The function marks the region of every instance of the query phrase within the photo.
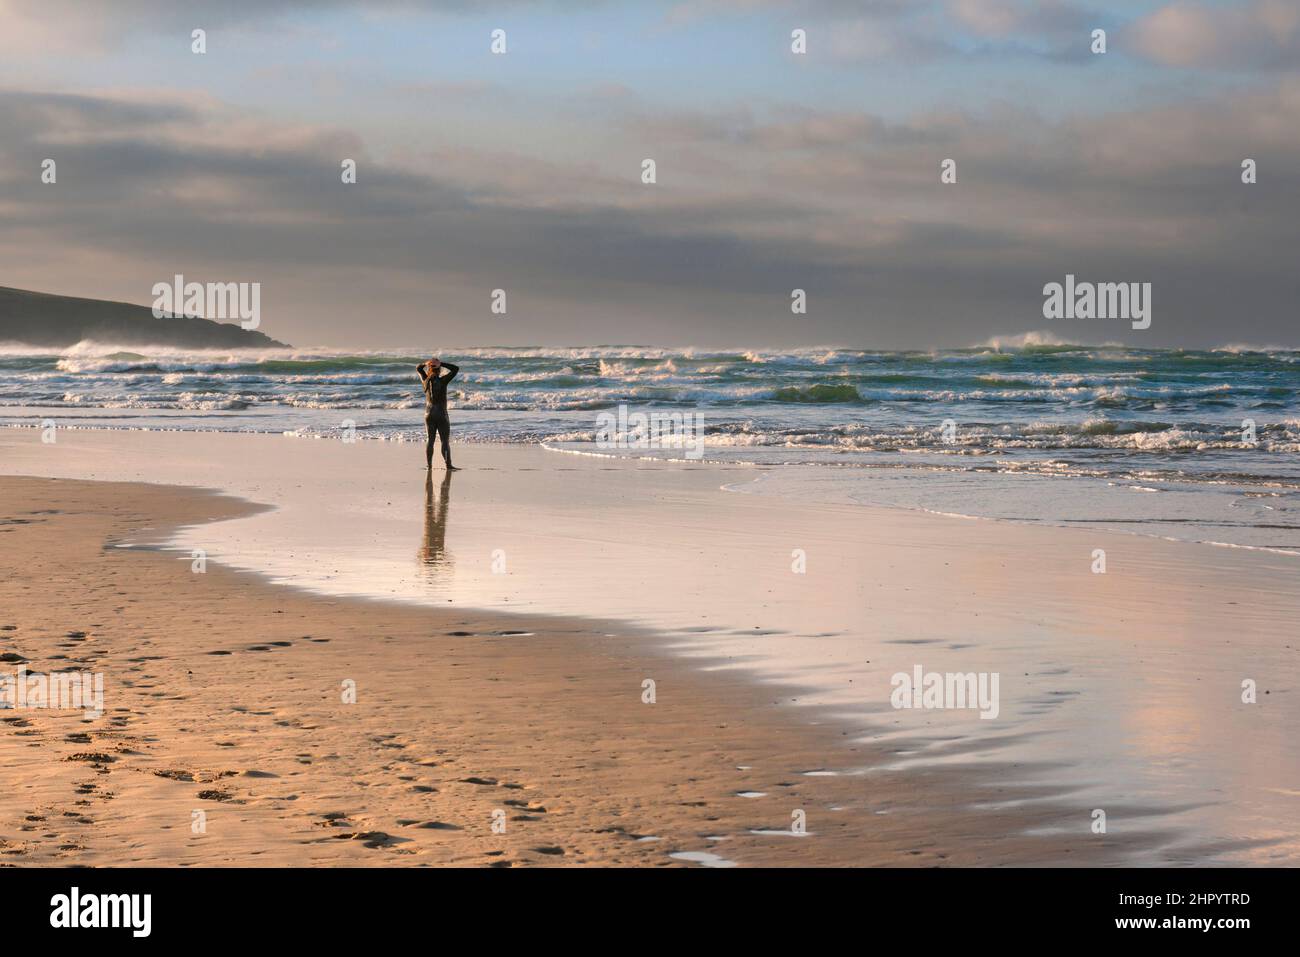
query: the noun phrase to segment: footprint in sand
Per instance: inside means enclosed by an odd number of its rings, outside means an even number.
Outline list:
[[[534,814],[543,814],[547,813],[547,809],[542,805],[515,799],[509,799],[502,802],[508,806],[522,809]]]
[[[381,831],[371,831],[334,835],[335,839],[346,840],[359,840],[363,842],[363,846],[370,848],[384,848],[400,843],[407,843],[409,839],[397,837]]]
[[[117,758],[102,752],[77,752],[65,758],[64,761],[75,761],[88,762],[94,765],[101,765],[115,762]]]
[[[460,783],[466,783],[484,786],[497,786],[499,782],[494,778],[478,777],[474,776],[460,779]]]
[[[184,782],[193,782],[194,778],[192,773],[184,770],[168,769],[160,769],[153,772],[155,776],[161,777]]]

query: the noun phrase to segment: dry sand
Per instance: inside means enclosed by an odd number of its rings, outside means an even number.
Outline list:
[[[674,865],[677,852],[709,852],[745,865],[1117,864],[1162,845],[1160,829],[1116,837],[1090,834],[1064,789],[1015,785],[997,764],[888,770],[888,756],[813,710],[777,704],[791,691],[662,654],[650,636],[599,621],[484,613],[312,596],[210,562],[202,575],[172,551],[113,547],[124,539],[165,538],[171,528],[246,515],[252,505],[191,488],[3,476],[0,487],[0,650],[5,669],[103,671],[106,713],[95,721],[74,712],[26,708],[0,712],[0,863],[33,865]],[[806,772],[849,765],[863,773],[819,777]],[[792,813],[806,814],[807,835],[791,833]],[[646,678],[656,681],[656,703],[642,703]],[[356,683],[356,703],[343,703],[342,687]],[[206,817],[203,833],[194,832],[196,811]]]

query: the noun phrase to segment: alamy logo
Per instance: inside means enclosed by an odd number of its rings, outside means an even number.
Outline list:
[[[260,326],[260,283],[211,283],[185,282],[183,275],[176,274],[171,283],[161,282],[154,284],[151,291],[154,298],[152,311],[155,318],[194,317],[212,320],[238,320],[244,330],[253,330]]]
[[[619,404],[617,416],[611,412],[602,412],[597,415],[596,446],[601,449],[681,449],[687,459],[702,459],[704,452],[704,418],[702,413],[630,412],[625,404]]]
[[[1106,283],[1076,282],[1074,274],[1067,274],[1065,283],[1050,282],[1043,287],[1044,302],[1042,315],[1047,319],[1129,319],[1133,329],[1144,330],[1151,326],[1151,283]]]
[[[136,938],[148,937],[151,932],[151,894],[145,894],[81,894],[78,887],[74,886],[69,894],[56,894],[51,899],[50,926],[56,928],[130,928]]]
[[[74,672],[38,673],[30,674],[21,666],[16,674],[0,674],[0,704],[10,708],[42,708],[54,710],[84,709],[90,718],[99,718],[104,712],[104,673]]]
[[[895,673],[891,679],[891,705],[896,709],[979,709],[981,719],[995,719],[1000,712],[999,695],[1000,673],[924,673],[922,666],[917,664],[910,675],[904,672]]]

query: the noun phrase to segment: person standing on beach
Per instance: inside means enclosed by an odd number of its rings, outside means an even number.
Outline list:
[[[452,464],[449,444],[450,427],[446,403],[447,386],[459,371],[459,366],[449,362],[444,363],[435,357],[417,366],[426,400],[425,420],[427,436],[426,453],[426,469],[431,471],[435,437],[441,440],[444,463],[447,471],[458,470]],[[445,377],[440,374],[444,367],[448,373]]]

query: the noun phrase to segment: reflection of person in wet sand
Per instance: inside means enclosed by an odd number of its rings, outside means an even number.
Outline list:
[[[425,498],[425,512],[423,541],[419,551],[419,558],[425,565],[438,566],[449,564],[450,556],[446,555],[445,541],[446,525],[450,494],[451,472],[447,471],[441,482],[439,495],[435,498],[433,477],[431,473],[426,477]]]

